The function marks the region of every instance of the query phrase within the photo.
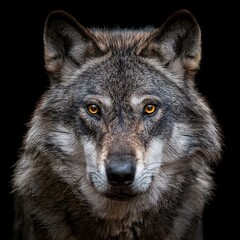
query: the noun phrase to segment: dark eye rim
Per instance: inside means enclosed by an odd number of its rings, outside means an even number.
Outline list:
[[[96,116],[94,117],[98,116],[99,117],[101,113],[101,110],[98,104],[92,103],[88,103],[90,104],[87,104],[85,108],[86,108],[87,113],[91,116]],[[96,113],[92,113],[89,109],[89,107],[92,107],[90,106],[95,106],[97,108],[97,112]]]
[[[149,117],[154,115],[158,112],[159,108],[158,104],[154,103],[148,103],[144,105],[143,109],[143,113],[145,116],[149,116]],[[155,107],[155,110],[151,113],[147,113],[145,110],[147,106],[150,106],[151,105]]]

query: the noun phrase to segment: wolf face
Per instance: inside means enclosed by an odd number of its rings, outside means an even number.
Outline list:
[[[137,236],[145,239],[177,239],[187,239],[185,234],[198,226],[193,219],[200,217],[205,203],[209,196],[212,185],[210,163],[215,162],[220,158],[220,134],[214,117],[207,103],[197,90],[194,83],[194,77],[198,69],[201,56],[201,36],[199,27],[193,16],[185,9],[173,15],[158,29],[132,30],[106,30],[85,28],[65,12],[57,11],[50,14],[46,22],[44,34],[45,56],[45,64],[51,83],[49,90],[44,94],[35,111],[25,140],[23,154],[17,164],[14,176],[14,188],[24,203],[25,211],[30,213],[48,233],[51,239],[86,239],[87,233],[90,239],[107,239],[114,237],[121,239],[133,239]],[[144,228],[151,226],[151,217],[155,219],[157,227],[145,234]],[[88,226],[94,219],[101,219],[104,223]]]

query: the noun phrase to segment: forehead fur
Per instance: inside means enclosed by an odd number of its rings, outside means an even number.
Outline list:
[[[93,34],[96,38],[99,45],[103,50],[110,49],[114,52],[118,52],[120,50],[126,50],[135,49],[139,47],[145,43],[150,37],[153,33],[153,29],[151,28],[148,28],[140,30],[122,29],[111,29],[113,30],[105,29],[94,29],[92,32]]]

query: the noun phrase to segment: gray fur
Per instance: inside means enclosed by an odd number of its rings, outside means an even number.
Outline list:
[[[194,77],[199,67],[201,56],[201,35],[199,27],[193,16],[185,9],[174,14],[158,29],[132,30],[124,29],[109,30],[87,29],[66,13],[61,11],[52,12],[47,19],[44,32],[45,64],[51,83],[49,90],[45,92],[38,104],[32,118],[24,141],[22,154],[16,165],[13,180],[13,187],[16,198],[16,216],[14,240],[38,240],[43,239],[56,240],[102,240],[107,239],[130,240],[134,239],[149,240],[185,240],[200,239],[199,232],[203,210],[206,203],[210,198],[213,186],[211,164],[217,164],[221,155],[221,137],[217,122],[205,99],[200,94],[194,84]],[[106,167],[112,159],[125,157],[133,159],[136,169],[134,181],[131,185],[123,189],[112,186],[107,182]],[[86,109],[89,103],[100,106],[100,114],[90,115]],[[153,104],[158,108],[154,114],[148,115],[142,111],[147,104]],[[120,193],[127,197],[119,198]]]

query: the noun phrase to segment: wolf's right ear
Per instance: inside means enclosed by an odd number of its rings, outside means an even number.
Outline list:
[[[51,80],[55,82],[60,80],[62,76],[63,68],[66,72],[72,68],[78,67],[89,58],[98,56],[102,53],[99,48],[95,42],[94,37],[89,30],[78,23],[72,16],[61,10],[57,10],[50,13],[47,18],[45,23],[44,34],[44,49],[45,67],[48,73]]]

